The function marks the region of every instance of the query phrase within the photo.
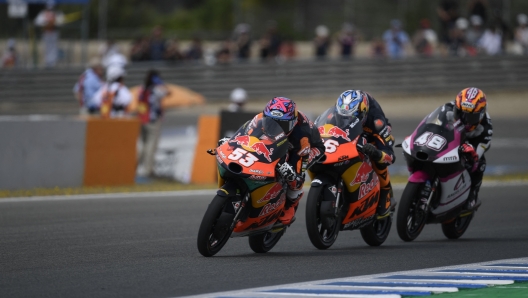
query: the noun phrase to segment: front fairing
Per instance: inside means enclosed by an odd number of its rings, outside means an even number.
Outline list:
[[[457,148],[465,141],[465,135],[463,127],[460,123],[460,121],[456,121],[448,116],[448,112],[443,105],[431,113],[421,122],[410,137],[406,139],[403,145],[404,151],[413,157],[421,161],[436,162],[441,162],[446,158],[445,162],[451,162],[458,161],[458,157]],[[457,155],[456,159],[452,156]]]

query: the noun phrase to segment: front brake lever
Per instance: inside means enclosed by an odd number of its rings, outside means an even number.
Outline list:
[[[216,154],[216,149],[209,149],[208,148],[207,153],[211,155],[216,155],[217,153]]]

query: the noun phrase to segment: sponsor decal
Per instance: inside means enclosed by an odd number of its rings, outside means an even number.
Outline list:
[[[276,110],[272,110],[270,114],[275,117],[283,117],[284,114],[281,112]]]
[[[375,216],[373,215],[366,218],[363,218],[357,219],[348,223],[344,225],[344,229],[353,228],[357,227],[366,222],[370,220]]]
[[[488,132],[489,135],[492,135],[493,134],[493,130],[489,129]]]
[[[310,153],[309,151],[308,163],[311,163],[313,160],[315,158],[321,154],[320,150],[316,148],[311,148]]]
[[[388,154],[387,154],[384,152],[382,152],[382,157],[381,162],[384,163],[388,164],[392,164],[393,160],[392,156]]]
[[[275,137],[275,140],[279,140],[281,138],[285,136],[284,132],[281,133]]]
[[[220,150],[217,150],[217,154],[218,154],[223,158],[224,158],[225,160],[226,156],[222,151],[223,150],[218,149]]]
[[[359,123],[359,118],[356,118],[356,120],[348,126],[351,128],[354,128],[357,123]]]
[[[334,167],[336,167],[348,164],[349,162],[350,164],[350,160],[346,160],[346,161],[339,162],[334,164]]]
[[[312,179],[312,183],[322,184],[322,181],[318,179],[314,179],[313,181]]]
[[[474,108],[474,104],[470,102],[465,102],[461,103],[462,108],[465,109],[463,108],[468,109],[472,109]]]
[[[251,176],[249,176],[248,179],[255,180],[264,180],[268,177],[263,176],[253,175]]]
[[[243,136],[237,136],[233,138],[230,142],[235,142],[239,145],[240,145],[245,149],[251,152],[255,152],[260,155],[263,155],[270,163],[271,161],[271,153],[272,155],[274,148],[268,149],[265,144],[258,139],[258,138],[245,135]]]
[[[264,206],[261,211],[259,215],[259,217],[267,215],[272,212],[274,211],[282,205],[285,201],[285,194],[283,193],[280,198],[279,200],[278,200],[274,203],[269,203]]]
[[[466,186],[465,185],[466,182],[463,174],[461,174],[457,182],[454,187],[455,192],[457,190],[462,186]]]
[[[307,137],[302,137],[300,141],[300,145],[301,149],[299,150],[297,154],[300,156],[305,156],[309,154],[310,152],[310,145],[309,141]]]
[[[324,125],[326,126],[320,126],[318,129],[321,136],[322,137],[328,137],[341,138],[348,141],[351,141],[349,137],[348,138],[349,129],[343,130],[337,126],[333,126],[329,124]],[[328,130],[327,129],[326,131],[327,127],[331,127]]]
[[[242,201],[235,201],[237,202],[232,202],[233,207],[236,212],[239,208],[241,203],[241,202]]]
[[[445,157],[444,156],[443,161],[457,161],[458,159],[458,157],[456,156],[447,156],[449,157]]]
[[[262,174],[264,173],[260,170],[256,169],[251,169],[250,167],[249,171],[253,173]]]
[[[372,171],[370,165],[366,162],[362,162],[361,166],[359,167],[355,177],[350,184],[350,186],[353,186],[357,184],[366,182],[367,181],[369,176]]]
[[[350,157],[347,155],[342,155],[344,156],[340,156],[338,159],[338,161],[341,161],[346,160]]]
[[[277,142],[277,147],[281,146],[282,145],[289,140],[287,138],[283,140],[278,143]]]
[[[391,127],[390,126],[386,126],[380,131],[380,135],[384,138],[388,138],[390,135],[391,131]]]
[[[223,161],[219,155],[216,155],[216,156],[218,163],[222,164],[223,162]]]
[[[269,201],[277,197],[282,190],[282,185],[279,183],[277,183],[277,184],[268,190],[268,191],[262,198],[257,201],[257,203],[261,203]]]
[[[337,189],[335,185],[332,186],[327,189],[335,196],[333,197],[335,197],[337,193]]]
[[[378,176],[375,173],[369,183],[363,183],[360,185],[359,192],[359,196],[358,194],[359,199],[360,199],[366,196],[371,190],[375,188],[375,187],[379,182]]]

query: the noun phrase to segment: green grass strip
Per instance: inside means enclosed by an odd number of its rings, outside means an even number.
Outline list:
[[[463,289],[458,292],[454,293],[446,293],[434,295],[434,297],[445,298],[477,298],[475,297],[484,298],[528,298],[528,282],[519,283],[517,282],[510,285],[504,285],[485,288],[479,289]]]

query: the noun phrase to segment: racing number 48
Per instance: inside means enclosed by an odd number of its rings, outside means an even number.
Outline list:
[[[445,138],[439,135],[435,134],[431,132],[426,132],[419,136],[415,141],[414,144],[421,146],[426,146],[434,150],[439,151],[447,142]]]
[[[240,148],[236,148],[228,157],[228,159],[235,161],[237,161],[237,159],[239,163],[244,166],[249,167],[254,164],[255,161],[258,161],[258,158],[253,155],[245,150]],[[244,156],[245,154],[245,158],[241,158]]]

